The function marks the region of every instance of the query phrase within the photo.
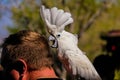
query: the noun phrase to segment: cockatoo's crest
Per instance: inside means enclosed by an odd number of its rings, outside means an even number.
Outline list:
[[[41,16],[42,18],[46,24],[48,28],[48,32],[51,34],[55,34],[59,32],[60,33],[64,30],[65,26],[66,26],[74,21],[73,20],[71,17],[71,14],[69,12],[65,12],[61,9],[59,9],[55,7],[54,7],[50,9],[48,9],[43,6],[42,5],[40,10]]]

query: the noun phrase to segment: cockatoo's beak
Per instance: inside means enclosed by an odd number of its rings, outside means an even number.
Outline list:
[[[55,36],[54,38],[51,34],[49,37],[49,41],[52,41],[52,43],[51,47],[53,48],[57,48],[58,46],[57,40],[55,38]]]

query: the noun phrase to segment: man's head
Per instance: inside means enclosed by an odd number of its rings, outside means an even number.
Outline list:
[[[4,70],[9,71],[13,69],[14,69],[20,73],[18,74],[23,74],[26,68],[27,71],[39,70],[43,67],[50,67],[52,64],[52,55],[51,57],[49,46],[47,41],[46,38],[39,34],[35,32],[31,31],[24,30],[19,32],[18,32],[15,34],[10,35],[8,38],[6,38],[2,46],[3,47],[1,61],[1,65],[3,66]]]

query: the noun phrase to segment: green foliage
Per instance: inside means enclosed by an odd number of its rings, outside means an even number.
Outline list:
[[[120,78],[120,70],[116,70],[115,73],[115,75],[114,80],[119,80]]]
[[[17,27],[7,27],[7,29],[8,29],[10,33],[15,33],[19,31],[21,29]]]
[[[80,48],[80,49],[84,51],[91,61],[95,59],[94,58],[100,54],[105,54],[105,52],[103,52],[101,47],[104,43],[105,45],[105,41],[101,40],[99,36],[100,36],[101,32],[105,32],[114,29],[120,29],[120,22],[119,24],[120,16],[120,7],[118,2],[118,5],[110,5],[107,9],[102,12],[102,14],[98,16],[92,24],[86,31],[80,39],[78,44]],[[83,26],[87,24],[87,23],[96,12],[98,10],[102,7],[103,7],[103,4],[95,2],[97,1],[95,0],[41,0],[44,2],[42,2],[45,6],[50,7],[56,6],[57,7],[65,10],[71,12],[72,15],[74,19],[74,23],[70,25],[68,26],[70,27],[66,27],[66,30],[70,31],[70,32],[78,34],[83,28],[84,30]],[[45,35],[47,34],[45,26],[40,16],[39,7],[40,9],[40,3],[36,3],[35,0],[23,0],[23,2],[18,6],[16,7],[15,5],[12,9],[12,13],[13,13],[12,19],[14,20],[15,25],[16,26],[12,28],[8,28],[9,31],[14,32],[18,31],[22,29],[28,29],[33,30]]]
[[[12,17],[17,28],[18,27],[20,29],[28,29],[33,30],[39,32],[43,34],[46,34],[45,26],[43,25],[43,21],[41,19],[39,9],[39,5],[36,4],[35,1],[31,1],[33,0],[29,1],[29,3],[25,1],[22,2],[18,7],[14,6],[12,9],[13,16]]]
[[[109,31],[109,30],[120,29],[120,25],[119,23],[120,15],[119,17],[120,12],[119,10],[120,6],[113,6],[105,13],[101,14],[101,17],[98,18],[87,32],[83,34],[83,36],[80,41],[79,44],[80,48],[82,48],[87,54],[91,60],[95,59],[93,58],[100,54],[105,54],[105,52],[102,52],[102,44],[103,46],[106,42],[100,39],[100,37],[101,33]]]

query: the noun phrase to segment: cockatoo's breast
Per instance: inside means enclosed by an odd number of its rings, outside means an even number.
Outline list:
[[[62,50],[62,52],[65,52],[65,50],[71,50],[76,51],[77,47],[78,48],[76,43],[77,43],[75,38],[77,38],[72,34],[69,33],[65,31],[64,32],[63,31],[58,39],[57,37],[58,45],[59,50]]]

